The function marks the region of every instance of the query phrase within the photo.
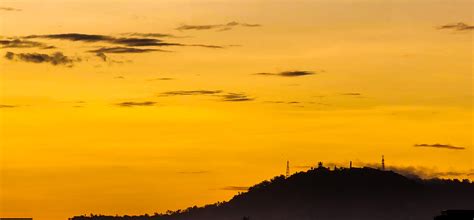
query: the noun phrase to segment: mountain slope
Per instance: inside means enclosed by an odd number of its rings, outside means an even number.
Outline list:
[[[444,209],[474,209],[474,184],[468,181],[446,180],[431,180],[411,179],[390,171],[384,171],[368,168],[358,168],[330,170],[325,168],[319,168],[295,174],[286,179],[282,176],[276,177],[270,181],[265,181],[250,188],[248,192],[237,195],[228,202],[210,205],[203,207],[195,207],[182,211],[160,215],[127,217],[93,216],[81,216],[72,218],[72,220],[139,219],[170,220],[237,220],[247,218],[253,220],[311,220],[315,219],[328,220],[345,220],[349,219],[366,220],[399,220],[403,219],[430,220]]]

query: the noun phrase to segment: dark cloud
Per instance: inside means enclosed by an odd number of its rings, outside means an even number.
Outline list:
[[[153,106],[157,103],[156,102],[150,101],[147,101],[143,102],[124,102],[118,103],[115,105],[122,107],[142,107]]]
[[[222,190],[237,191],[248,191],[249,187],[243,186],[227,186],[220,189]]]
[[[460,22],[459,23],[443,25],[443,26],[438,27],[438,29],[447,29],[459,31],[467,31],[474,30],[474,26],[470,25]]]
[[[115,38],[109,36],[101,35],[82,34],[78,33],[68,33],[64,34],[60,34],[42,35],[32,35],[25,37],[28,38],[45,38],[52,39],[67,40],[73,41],[94,42],[109,42],[114,40]]]
[[[253,101],[254,99],[255,98],[251,98],[245,94],[241,93],[226,93],[228,94],[221,95],[222,99],[222,101],[229,102],[236,102],[249,101]]]
[[[455,150],[463,150],[466,148],[462,147],[455,146],[443,144],[415,144],[414,147],[418,147],[435,148],[439,148]]]
[[[184,46],[199,47],[209,48],[214,49],[221,49],[225,48],[224,46],[214,45],[198,44],[190,44],[188,45],[181,45]]]
[[[0,7],[0,10],[3,11],[21,11],[23,10],[15,8],[9,7]]]
[[[20,106],[14,105],[10,105],[0,104],[0,108],[15,108]]]
[[[5,56],[6,59],[13,60],[18,60],[26,62],[39,63],[49,63],[53,65],[67,65],[71,66],[74,62],[79,61],[78,59],[72,59],[69,57],[60,52],[57,52],[50,55],[46,54],[32,53],[18,53],[16,54],[12,52],[7,52]]]
[[[40,42],[30,41],[28,40],[14,39],[12,40],[0,40],[1,49],[2,48],[35,48],[48,49],[52,49],[56,47],[52,46],[49,46]]]
[[[175,29],[182,31],[187,30],[209,30],[226,31],[231,30],[235,27],[239,27],[237,26],[244,27],[261,27],[261,25],[259,24],[255,24],[241,23],[233,21],[225,24],[204,25],[182,25]]]
[[[275,73],[271,73],[265,72],[257,73],[254,75],[269,76],[273,76],[290,77],[297,77],[309,75],[313,75],[317,73],[310,71],[285,71],[283,72]]]
[[[98,54],[103,53],[101,54],[112,53],[139,53],[158,52],[156,51],[163,52],[171,52],[169,51],[157,49],[146,49],[127,47],[103,47],[98,49],[88,51],[90,52]]]
[[[40,35],[33,35],[25,37],[27,38],[41,38],[54,39],[74,41],[89,42],[102,42],[115,44],[119,44],[132,47],[133,46],[175,46],[180,44],[171,43],[167,43],[162,41],[158,39],[146,38],[118,38],[110,36],[104,35],[81,34],[79,33],[65,33],[67,34],[62,34]]]
[[[159,95],[164,96],[183,96],[204,95],[212,95],[217,96],[221,98],[221,101],[228,102],[234,102],[251,101],[255,98],[251,98],[245,94],[241,93],[224,93],[224,91],[220,90],[180,90],[178,91],[174,91],[164,92]]]
[[[41,38],[54,39],[74,41],[89,42],[101,42],[105,43],[116,44],[128,47],[147,47],[154,46],[158,47],[169,46],[189,46],[211,48],[224,48],[223,46],[200,44],[190,44],[190,45],[178,43],[171,43],[165,42],[159,39],[152,38],[120,37],[119,38],[111,36],[103,35],[97,35],[74,33],[67,33],[65,34],[39,35],[33,35],[25,37],[27,38]],[[137,35],[140,33],[135,33],[133,34]],[[159,49],[154,51],[160,51]]]
[[[162,96],[181,96],[198,95],[211,95],[218,94],[224,92],[221,90],[181,90],[177,91],[172,91],[161,93]]]
[[[111,40],[110,43],[121,44],[127,46],[133,47],[150,46],[183,46],[182,44],[174,43],[167,43],[157,39],[147,38],[116,38],[118,39]]]
[[[5,58],[9,60],[13,60],[15,56],[16,55],[12,52],[8,52],[5,54]]]
[[[96,56],[100,58],[105,62],[107,61],[107,55],[106,57],[105,53],[101,52],[96,52]]]

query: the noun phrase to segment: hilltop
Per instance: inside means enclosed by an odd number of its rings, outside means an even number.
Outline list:
[[[369,168],[345,168],[330,170],[324,167],[320,167],[304,172],[297,173],[287,178],[283,176],[277,176],[271,180],[262,182],[252,187],[246,192],[237,195],[227,202],[213,204],[202,207],[191,207],[185,210],[180,210],[163,214],[135,216],[106,216],[98,215],[73,217],[71,220],[181,220],[240,220],[244,219],[257,220],[311,220],[315,219],[328,220],[346,220],[350,219],[365,220],[398,220],[403,219],[424,220],[431,220],[443,210],[450,209],[474,209],[474,184],[467,180],[462,181],[452,180],[409,178],[391,171],[385,171]]]

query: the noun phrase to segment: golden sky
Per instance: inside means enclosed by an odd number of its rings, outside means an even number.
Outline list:
[[[403,169],[413,169],[427,177],[473,178],[473,17],[474,7],[471,0],[234,0],[15,0],[0,0],[0,217],[33,217],[40,220],[58,220],[82,214],[149,214],[227,200],[237,192],[230,189],[251,185],[285,172],[286,160],[290,161],[292,172],[300,171],[321,161],[345,165],[352,161],[357,166],[376,164],[384,154],[387,165]]]

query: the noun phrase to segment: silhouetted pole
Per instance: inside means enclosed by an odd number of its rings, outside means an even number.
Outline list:
[[[352,169],[352,161],[350,161],[350,169]]]
[[[383,172],[385,169],[385,164],[384,155],[382,155],[382,167],[381,168]]]
[[[290,170],[289,161],[287,161],[286,173],[286,177],[287,179],[290,175]]]

